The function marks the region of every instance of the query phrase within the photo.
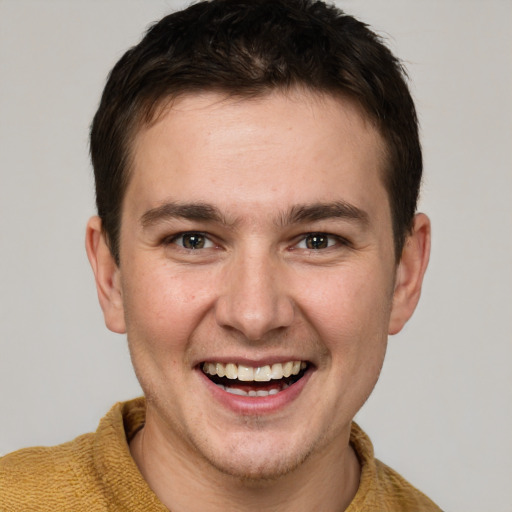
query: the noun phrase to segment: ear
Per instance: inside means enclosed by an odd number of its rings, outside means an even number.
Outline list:
[[[393,299],[393,303],[388,331],[390,335],[398,333],[412,315],[419,301],[423,279],[429,260],[431,236],[430,222],[427,216],[422,213],[415,215],[412,232],[406,239],[397,271]]]
[[[90,219],[87,225],[86,232],[86,249],[89,261],[95,276],[96,285],[98,297],[104,315],[105,323],[108,329],[114,332],[122,334],[126,332],[122,295],[120,275],[120,270],[113,257],[110,250],[104,233],[102,227],[101,219],[96,216]]]

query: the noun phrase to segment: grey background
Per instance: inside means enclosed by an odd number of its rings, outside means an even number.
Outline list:
[[[505,0],[470,1],[442,0],[348,0],[338,4],[372,25],[407,64],[422,126],[426,177],[421,207],[433,220],[433,252],[419,309],[402,334],[391,338],[384,370],[376,390],[357,418],[374,442],[377,456],[406,476],[446,510],[512,512],[512,237],[512,2]],[[91,1],[49,0],[0,0],[0,400],[0,454],[30,445],[59,443],[96,428],[97,422],[113,403],[141,394],[132,372],[124,338],[105,330],[83,244],[85,223],[94,210],[92,177],[87,150],[88,129],[108,70],[129,46],[136,43],[149,23],[163,14],[189,2],[116,0]]]

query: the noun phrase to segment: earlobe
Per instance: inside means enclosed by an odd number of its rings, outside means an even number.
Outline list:
[[[102,228],[101,218],[94,216],[89,220],[86,230],[86,249],[89,261],[94,273],[98,297],[103,312],[106,325],[111,331],[122,334],[126,332],[124,317],[122,294],[120,279],[120,270],[111,253]]]
[[[415,216],[412,233],[407,237],[397,271],[390,322],[388,331],[390,335],[397,334],[401,330],[412,315],[419,301],[423,279],[429,261],[431,234],[430,221],[426,215],[420,213]]]

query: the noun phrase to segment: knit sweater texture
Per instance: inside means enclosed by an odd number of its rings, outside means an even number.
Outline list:
[[[54,447],[38,447],[23,449],[0,458],[0,512],[59,512],[63,511],[84,512],[128,512],[132,511],[167,512],[167,508],[162,504],[144,480],[130,454],[129,443],[137,431],[145,424],[145,402],[142,397],[128,402],[116,404],[101,421],[96,432],[83,435],[70,442]],[[372,443],[364,432],[354,422],[351,433],[351,442],[361,463],[362,472],[358,492],[345,512],[441,512],[436,505],[393,470],[374,458]]]

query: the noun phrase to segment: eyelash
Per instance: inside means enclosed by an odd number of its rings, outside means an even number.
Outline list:
[[[349,241],[342,237],[328,233],[320,232],[312,232],[301,235],[299,241],[290,248],[291,250],[298,249],[302,249],[314,252],[322,251],[335,246],[350,246]],[[166,238],[161,242],[165,245],[174,244],[185,250],[190,251],[213,248],[216,244],[211,239],[207,233],[196,231],[192,231],[188,232],[182,232]],[[199,243],[203,242],[205,244],[211,246],[203,247],[185,247],[183,241],[187,236],[191,237],[196,237],[199,239]],[[316,247],[318,248],[307,247],[308,240],[311,236],[311,243],[321,243],[325,239],[327,245],[324,247]],[[304,247],[299,247],[303,242],[306,246]],[[183,243],[177,243],[181,239]],[[315,238],[321,240],[314,240]]]
[[[188,232],[182,232],[172,236],[164,239],[163,242],[164,245],[168,245],[172,244],[179,245],[182,249],[190,251],[198,250],[211,247],[198,247],[200,248],[192,247],[186,247],[182,244],[178,244],[179,239],[183,239],[188,236],[193,237],[202,238],[205,243],[210,243],[213,248],[215,244],[207,234],[202,232],[194,231]]]
[[[303,243],[306,244],[306,247],[301,247],[301,249],[310,250],[308,251],[315,252],[325,250],[337,246],[348,246],[349,244],[347,240],[342,237],[328,233],[320,232],[313,232],[304,234],[298,243],[294,245],[294,248],[298,248],[299,244]],[[316,248],[307,247],[307,241],[311,237],[313,243],[317,242],[313,239],[326,239],[327,245],[328,246]]]

